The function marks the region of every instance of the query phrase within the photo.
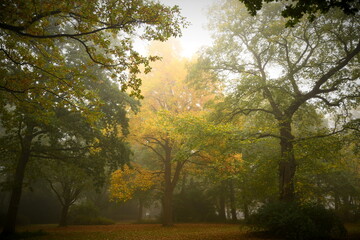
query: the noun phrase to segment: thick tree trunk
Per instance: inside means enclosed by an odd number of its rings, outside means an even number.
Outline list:
[[[29,126],[26,130],[24,138],[21,139],[21,152],[18,161],[14,178],[9,204],[6,221],[1,235],[10,235],[15,233],[15,229],[17,216],[22,192],[23,181],[25,173],[26,166],[30,158],[31,146],[33,137],[32,133],[34,128],[35,127]]]
[[[60,219],[59,226],[63,227],[67,226],[68,214],[70,206],[71,205],[67,204],[62,206],[62,210]]]
[[[284,121],[280,123],[280,133],[281,141],[280,139],[281,153],[281,160],[279,164],[279,179],[280,201],[295,201],[294,182],[294,178],[296,170],[296,164],[295,160],[293,143],[292,141],[294,138],[291,132],[291,121]]]
[[[173,195],[172,191],[168,190],[169,191],[165,191],[163,199],[163,221],[162,225],[166,227],[173,226]]]

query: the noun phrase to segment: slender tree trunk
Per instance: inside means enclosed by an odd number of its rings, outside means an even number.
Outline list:
[[[280,139],[281,153],[281,160],[279,164],[279,179],[280,201],[295,201],[294,184],[294,178],[296,170],[296,165],[294,153],[294,149],[292,141],[294,138],[291,132],[291,121],[283,121],[279,123],[280,129],[280,133],[281,141]]]
[[[7,216],[3,230],[1,235],[10,235],[15,233],[15,229],[17,216],[22,192],[22,188],[25,172],[26,166],[30,158],[31,146],[32,141],[33,137],[33,132],[34,126],[28,126],[25,132],[25,136],[21,140],[21,152],[18,161],[14,177],[14,180],[8,208]]]
[[[222,222],[226,222],[226,216],[225,201],[225,197],[224,193],[221,193],[219,197],[219,213],[220,221]]]
[[[59,226],[63,227],[67,226],[68,214],[70,206],[70,204],[66,204],[62,206],[62,210],[60,219]]]
[[[171,149],[169,148],[170,149],[166,149],[166,154],[164,164],[164,170],[165,186],[163,200],[162,202],[163,206],[163,220],[162,225],[165,226],[173,226],[173,190],[172,181],[171,156]]]
[[[247,221],[249,218],[249,205],[246,203],[244,203],[243,206],[243,212],[245,221]]]
[[[231,178],[229,181],[229,187],[230,193],[229,197],[230,203],[231,213],[232,221],[235,222],[237,221],[236,202],[235,204],[235,191],[233,181]]]
[[[142,222],[143,215],[143,211],[144,203],[143,205],[143,200],[140,196],[138,204],[138,213],[137,222],[140,222],[138,223]]]
[[[339,197],[336,191],[334,194],[334,206],[336,212],[337,210],[338,212],[339,208],[340,203],[338,202],[340,202]]]

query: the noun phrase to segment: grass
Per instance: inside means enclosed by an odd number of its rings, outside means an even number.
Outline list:
[[[130,224],[120,223],[122,224],[106,225],[84,226],[77,226],[59,227],[56,225],[32,225],[19,227],[17,231],[25,233],[24,237],[20,234],[18,239],[41,240],[264,240],[268,239],[255,234],[249,234],[247,228],[238,224],[177,224],[173,227],[165,228],[158,224]],[[350,235],[344,239],[349,240],[353,240],[360,239],[360,223],[358,224],[347,224],[346,227]],[[32,233],[45,233],[43,234],[30,234]]]
[[[165,228],[158,224],[113,224],[115,225],[99,226],[78,226],[58,227],[55,225],[33,225],[19,228],[18,231],[37,231],[42,230],[48,234],[44,236],[37,236],[31,237],[31,240],[103,240],[236,240],[259,240],[262,238],[253,237],[249,236],[246,229],[234,224],[177,224],[173,227],[169,227]]]

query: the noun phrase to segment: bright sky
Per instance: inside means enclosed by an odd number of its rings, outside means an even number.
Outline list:
[[[212,5],[217,0],[161,0],[159,1],[169,6],[178,5],[181,9],[182,16],[186,17],[190,24],[187,28],[183,30],[183,35],[180,39],[182,46],[183,50],[182,55],[185,57],[190,57],[196,53],[202,45],[210,45],[211,41],[210,32],[206,30],[207,20],[207,11],[208,7]]]
[[[218,0],[158,0],[162,3],[168,6],[178,5],[181,10],[181,15],[185,17],[190,24],[187,28],[182,31],[183,35],[181,38],[177,38],[180,40],[183,50],[181,54],[183,56],[189,58],[195,54],[202,46],[211,44],[211,40],[210,33],[206,28],[207,22],[207,8]],[[137,42],[135,45],[141,52],[146,50],[146,43],[142,42]]]

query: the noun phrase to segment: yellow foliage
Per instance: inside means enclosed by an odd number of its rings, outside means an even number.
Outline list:
[[[110,200],[115,201],[125,202],[133,198],[137,193],[146,191],[150,189],[155,185],[156,181],[155,182],[154,172],[149,170],[144,169],[137,165],[132,168],[126,165],[125,165],[123,169],[119,169],[112,173],[111,178],[111,182],[109,190],[110,194]]]

